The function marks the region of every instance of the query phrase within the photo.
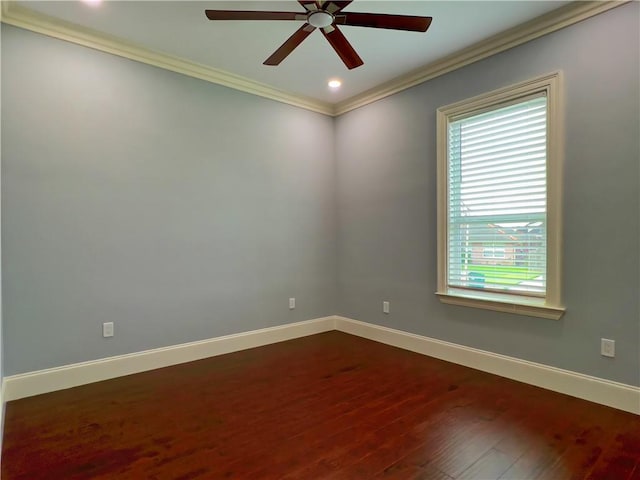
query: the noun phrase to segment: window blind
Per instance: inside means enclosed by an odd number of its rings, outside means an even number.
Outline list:
[[[451,121],[448,127],[448,283],[450,287],[511,293],[521,295],[544,296],[546,291],[546,221],[547,99],[543,94],[528,97],[481,113]]]

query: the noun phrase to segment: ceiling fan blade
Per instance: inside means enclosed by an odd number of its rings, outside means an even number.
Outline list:
[[[312,26],[306,23],[299,29],[276,50],[268,59],[263,62],[264,65],[271,65],[273,66],[278,65],[299,45],[316,29]]]
[[[299,2],[308,12],[315,11],[319,9],[319,7],[318,3],[314,0],[298,0],[298,4]]]
[[[368,13],[345,12],[336,16],[335,23],[343,25],[368,27],[410,31],[425,32],[429,27],[433,17],[427,17],[403,15]]]
[[[321,29],[322,33],[348,68],[348,69],[352,69],[362,65],[364,63],[342,33],[337,27],[328,27]]]
[[[288,12],[262,11],[239,11],[217,10],[205,10],[205,14],[209,20],[306,20],[306,16],[304,13]]]
[[[322,8],[330,13],[335,14],[339,12],[343,9],[347,7],[353,0],[347,1],[337,1],[329,0],[324,2]]]

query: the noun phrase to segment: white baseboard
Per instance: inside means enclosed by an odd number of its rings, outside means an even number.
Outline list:
[[[422,336],[342,317],[336,317],[335,324],[337,330],[418,353],[522,382],[608,406],[640,415],[640,388],[549,366]]]
[[[315,334],[335,329],[335,317],[325,317],[316,319],[193,342],[69,365],[10,376],[4,379],[5,391],[3,397],[4,402],[118,377],[192,361]]]
[[[5,402],[31,396],[173,365],[333,330],[337,330],[386,344],[558,392],[640,415],[640,388],[473,348],[338,316],[331,316],[291,324],[273,327],[210,339],[70,365],[5,377],[0,395],[3,409]]]

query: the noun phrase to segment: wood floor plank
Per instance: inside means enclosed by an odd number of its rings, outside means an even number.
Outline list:
[[[439,419],[435,426],[424,433],[420,447],[427,443],[433,448],[418,448],[401,460],[400,464],[413,465],[424,468],[427,464],[455,478],[472,465],[506,437],[512,435],[513,426],[518,425],[530,410],[519,404],[520,395],[508,388],[503,388],[498,391],[492,391],[492,386],[480,384],[479,386],[487,397],[477,405],[472,404],[468,410],[452,410],[452,415]],[[478,389],[472,397],[478,398]],[[530,402],[535,399],[535,395],[529,398]],[[461,413],[467,415],[458,418]]]
[[[513,461],[510,456],[498,450],[492,448],[484,455],[458,476],[456,477],[458,480],[477,479],[481,478],[488,479],[497,479],[512,465]]]
[[[400,411],[386,423],[381,422],[367,423],[365,429],[356,433],[360,441],[354,443],[340,442],[325,450],[318,462],[308,464],[302,471],[292,472],[289,476],[293,478],[369,478],[421,443],[420,437],[430,424],[437,423],[439,417],[431,413],[438,411],[437,404],[451,403],[452,399],[449,395],[432,401],[425,400],[419,407],[406,412]]]
[[[377,474],[373,479],[398,480],[454,480],[449,476],[431,465],[427,465],[420,467],[414,465],[402,464],[398,462],[382,471]]]
[[[322,465],[315,465],[319,462],[331,469],[330,459],[339,457],[350,444],[347,439],[357,436],[362,438],[389,422],[393,422],[396,418],[401,417],[418,405],[423,405],[435,400],[448,391],[448,388],[438,388],[425,378],[416,383],[407,378],[400,387],[393,388],[383,383],[384,391],[390,392],[386,395],[360,399],[358,407],[340,417],[329,418],[315,429],[307,430],[292,439],[297,442],[289,449],[281,449],[274,460],[287,468],[288,476],[299,476],[303,478],[308,475],[314,475],[309,470],[314,468],[322,470]],[[260,470],[252,472],[247,464],[238,467],[246,474],[259,478],[265,472]],[[365,386],[366,390],[375,391],[378,382]],[[397,378],[399,371],[388,373],[387,378]],[[312,455],[318,451],[316,462]]]
[[[518,480],[524,478],[539,478],[560,459],[569,446],[578,438],[583,429],[582,425],[585,418],[598,418],[593,412],[592,405],[571,397],[562,398],[558,396],[557,410],[555,414],[550,416],[548,411],[543,424],[538,414],[532,417],[538,420],[539,424],[530,426],[529,440],[526,449],[513,465],[499,478],[502,480]],[[561,479],[565,476],[567,472],[557,472]],[[560,415],[559,412],[566,412],[571,411],[571,415]],[[560,463],[553,468],[561,467],[564,463]]]
[[[7,403],[1,473],[4,480],[69,479],[73,480],[210,479],[405,479],[452,480],[466,478],[579,478],[629,480],[640,476],[640,417],[338,332],[326,333],[20,400]]]
[[[609,444],[605,446],[604,450],[593,466],[586,478],[590,480],[609,479],[640,479],[640,430],[633,422],[629,423],[625,422],[625,418],[617,415],[617,412],[612,412],[611,425],[613,427],[608,429],[609,436],[612,438]]]

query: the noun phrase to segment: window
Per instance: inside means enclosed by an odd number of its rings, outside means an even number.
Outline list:
[[[506,248],[485,246],[487,244],[479,243],[482,247],[483,258],[488,259],[506,259]]]
[[[559,96],[560,73],[556,73],[438,109],[438,292],[441,302],[555,319],[564,313],[560,300],[560,243],[561,233],[560,212],[562,160]]]

